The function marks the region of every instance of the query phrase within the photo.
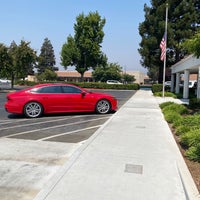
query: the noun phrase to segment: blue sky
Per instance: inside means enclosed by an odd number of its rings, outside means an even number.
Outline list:
[[[150,5],[150,0],[137,0],[139,1],[130,0],[54,0],[0,0],[1,9],[0,16],[0,42],[8,46],[14,40],[18,45],[22,39],[23,40],[31,42],[30,46],[37,51],[39,56],[41,47],[46,37],[50,40],[53,46],[56,58],[56,66],[59,66],[59,70],[64,70],[60,63],[60,54],[62,46],[66,41],[66,39],[69,34],[74,35],[74,23],[76,23],[76,17],[83,12],[86,16],[90,12],[98,11],[101,17],[106,19],[106,23],[104,29],[105,36],[102,45],[102,51],[108,56],[108,61],[120,64],[125,69],[128,71],[138,71],[147,72],[140,64],[140,56],[137,50],[138,49],[141,38],[138,32],[139,23],[144,22],[144,4]],[[68,70],[73,70],[73,67],[68,67]]]

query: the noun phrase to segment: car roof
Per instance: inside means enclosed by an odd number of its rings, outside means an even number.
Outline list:
[[[32,87],[34,87],[34,88],[48,86],[57,86],[55,85],[60,86],[72,86],[79,87],[77,86],[72,84],[60,83],[41,83],[43,84],[38,84]]]

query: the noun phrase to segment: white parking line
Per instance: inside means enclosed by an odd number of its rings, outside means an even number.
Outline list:
[[[63,133],[54,135],[52,136],[47,137],[40,139],[36,140],[38,141],[42,141],[46,140],[60,136],[66,135],[78,132],[92,129],[101,127],[101,125],[96,125],[98,126],[87,127],[89,128],[80,129],[73,131]]]
[[[30,120],[31,119],[27,119],[15,120],[15,121],[10,119],[6,119],[4,120],[0,120],[0,124],[2,125],[6,124],[5,125],[7,124],[19,122],[22,122]],[[10,128],[10,127],[9,126],[9,128]]]
[[[71,116],[67,118],[66,117],[64,118],[59,118],[61,119],[56,118],[52,120],[44,121],[40,122],[42,121],[38,122],[34,122],[34,124],[31,120],[31,123],[26,124],[22,124],[13,126],[6,127],[4,128],[0,128],[0,130],[4,130],[13,128],[24,127],[32,125],[36,125],[41,124],[52,122],[58,121],[62,121],[67,119],[78,118],[83,116],[77,116],[71,117]],[[29,120],[31,119],[26,119]],[[24,121],[26,121],[25,119]],[[20,120],[19,122],[21,122]]]
[[[1,137],[4,138],[9,138],[15,136],[21,135],[34,132],[46,130],[51,129],[63,127],[73,125],[79,124],[87,122],[96,121],[102,119],[109,118],[109,116],[105,116],[107,117],[100,117],[102,118],[88,120],[75,122],[74,123],[64,124],[50,127],[38,129],[27,131],[13,134]]]

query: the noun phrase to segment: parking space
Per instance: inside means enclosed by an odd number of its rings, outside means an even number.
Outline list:
[[[46,117],[35,119],[26,119],[16,120],[16,119],[0,121],[0,137],[8,138],[23,139],[34,140],[47,141],[49,140],[57,142],[57,141],[68,142],[81,142],[81,138],[85,140],[108,119],[111,115],[100,115],[92,114],[88,115],[81,114],[83,115],[72,115],[60,116]],[[74,134],[77,136],[78,133],[80,136],[80,140],[74,139],[76,140],[70,139],[68,140],[67,138]]]

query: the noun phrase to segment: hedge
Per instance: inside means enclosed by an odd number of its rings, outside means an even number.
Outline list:
[[[198,113],[191,115],[190,116],[188,108],[186,106],[170,102],[166,102],[161,104],[160,103],[160,108],[161,108],[165,117],[166,121],[172,125],[175,129],[176,134],[179,136],[180,143],[186,151],[185,150],[185,154],[188,158],[188,159],[200,162],[200,113]]]
[[[130,84],[109,84],[105,83],[91,82],[67,82],[67,83],[72,84],[76,85],[83,88],[102,89],[114,89],[131,90],[138,90],[140,89],[140,85],[136,83]],[[19,81],[15,84],[31,86],[38,84],[39,83],[28,81]],[[58,83],[58,81],[47,81],[45,82],[39,82],[42,83]],[[65,81],[60,83],[66,83]]]

